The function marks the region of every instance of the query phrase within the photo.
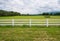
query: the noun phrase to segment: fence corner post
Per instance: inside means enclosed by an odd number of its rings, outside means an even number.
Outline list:
[[[14,19],[12,19],[12,26],[14,26]]]
[[[46,26],[48,27],[49,26],[48,19],[46,19]]]

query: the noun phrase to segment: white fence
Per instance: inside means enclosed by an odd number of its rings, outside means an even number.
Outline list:
[[[18,26],[25,25],[29,25],[31,27],[32,25],[36,25],[35,26],[37,25],[42,26],[48,26],[46,27],[53,25],[51,26],[58,25],[56,26],[60,25],[60,19],[0,19],[0,24],[1,26],[6,25],[13,25],[11,26],[20,25]]]

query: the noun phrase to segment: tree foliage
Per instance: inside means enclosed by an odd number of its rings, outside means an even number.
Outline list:
[[[0,10],[0,16],[17,16],[21,15],[21,14],[17,12],[9,11]]]

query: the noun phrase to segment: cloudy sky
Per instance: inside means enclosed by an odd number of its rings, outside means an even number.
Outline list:
[[[60,11],[60,1],[58,0],[0,0],[0,9],[11,11],[16,11],[17,12],[24,13],[27,14],[25,13],[35,14],[45,12],[58,11]]]

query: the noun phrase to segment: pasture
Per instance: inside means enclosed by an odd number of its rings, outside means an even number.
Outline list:
[[[0,18],[1,19],[45,19],[45,16],[3,16],[1,17]],[[51,19],[60,19],[60,16],[50,16]]]
[[[9,25],[8,26],[0,26],[0,41],[60,41],[60,25],[58,26],[55,25],[55,26],[49,26],[49,27],[46,27],[46,26],[36,26],[37,25],[29,27],[29,26],[23,25],[23,26],[9,26]],[[12,24],[15,25],[12,23],[11,19],[14,19],[15,21],[14,21],[15,23],[17,22],[20,24],[19,22],[22,22],[22,21],[27,22],[28,21],[28,24],[29,24],[29,20],[20,20],[20,19],[32,19],[33,22],[31,23],[36,22],[36,20],[33,20],[33,19],[39,19],[39,20],[37,20],[38,23],[40,24],[42,24],[41,22],[44,22],[46,19],[44,16],[5,16],[5,17],[0,17],[0,20],[1,22],[0,22],[0,25],[3,22],[4,23],[3,21],[5,21],[5,22],[10,22],[10,24]],[[52,16],[49,19],[60,19],[60,16]],[[60,20],[49,20],[49,24],[50,22],[58,22],[60,24]],[[7,18],[8,20],[6,20]],[[39,23],[40,20],[40,23]],[[8,23],[5,23],[8,24]],[[26,24],[26,23],[23,23]],[[19,20],[18,19],[19,19]],[[37,23],[36,23],[37,24]]]

